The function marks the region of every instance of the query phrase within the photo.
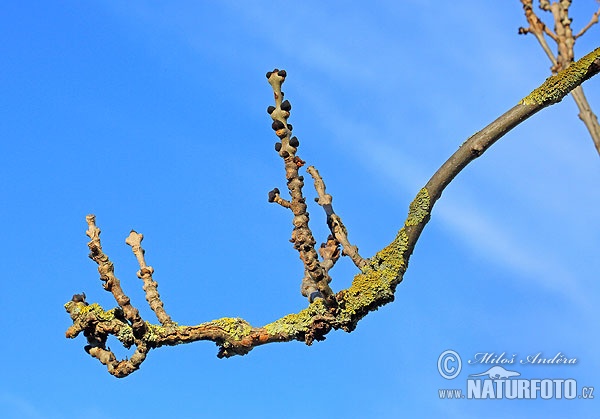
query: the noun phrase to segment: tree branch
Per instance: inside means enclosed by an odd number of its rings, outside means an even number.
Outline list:
[[[595,24],[597,24],[599,20],[600,14],[600,7],[596,12],[592,14],[592,18],[591,19],[586,26],[583,27],[577,35],[575,35],[575,40],[585,34],[586,31]]]
[[[317,169],[311,166],[306,169],[313,178],[316,190],[319,197],[314,200],[324,208],[327,218],[327,224],[335,240],[342,245],[343,254],[349,256],[357,268],[360,269],[368,262],[362,258],[358,252],[358,248],[350,243],[348,239],[348,232],[340,217],[335,212],[332,205],[332,196],[326,193],[326,189],[325,184]]]
[[[522,34],[533,33],[544,51],[553,64],[553,68],[557,66],[557,61],[544,36],[545,33],[558,43],[558,38],[543,22],[535,13],[532,6],[533,0],[521,0],[525,14],[525,16],[529,24],[528,28],[519,27],[518,34]]]
[[[86,234],[91,239],[88,245],[90,252],[89,257],[97,263],[100,278],[103,282],[103,288],[111,293],[122,310],[126,319],[132,326],[134,335],[141,336],[146,332],[146,325],[139,314],[139,311],[131,305],[129,297],[125,294],[120,285],[120,282],[114,274],[114,266],[102,249],[100,239],[100,230],[95,223],[95,215],[87,215],[86,220],[88,227]]]
[[[65,306],[73,322],[65,335],[71,339],[83,332],[89,342],[85,350],[108,368],[109,373],[117,377],[123,377],[138,369],[150,349],[203,340],[215,342],[219,348],[219,358],[245,354],[255,347],[271,342],[302,341],[309,345],[315,340],[322,340],[331,329],[354,330],[358,321],[370,312],[393,300],[396,287],[402,280],[412,253],[422,231],[429,220],[433,207],[445,188],[466,165],[481,155],[495,142],[513,128],[545,107],[556,103],[584,81],[600,72],[600,47],[561,72],[549,78],[539,87],[503,115],[464,142],[459,148],[434,174],[410,205],[407,218],[393,241],[369,260],[354,278],[351,286],[335,295],[335,305],[326,304],[325,299],[316,299],[305,309],[296,314],[290,314],[262,327],[254,327],[240,318],[223,318],[193,326],[182,326],[167,322],[162,325],[153,325],[142,321],[137,310],[132,306],[120,287],[109,259],[102,251],[99,237],[100,231],[95,225],[94,216],[88,216],[91,257],[96,262],[106,290],[112,292],[119,307],[106,311],[97,304],[87,305],[84,294],[74,296]],[[117,360],[112,352],[105,345],[108,334],[115,336],[127,348],[136,345],[136,350],[130,360]],[[156,293],[149,301],[161,298]],[[287,140],[283,140],[284,148],[288,147]]]
[[[140,246],[144,236],[132,230],[129,236],[125,241],[131,248],[140,266],[140,269],[137,273],[138,278],[143,279],[143,289],[146,295],[146,300],[162,325],[167,325],[173,322],[164,309],[162,301],[158,292],[158,286],[157,282],[153,280],[152,275],[155,271],[151,266],[147,266],[144,255],[146,251]]]
[[[571,27],[571,19],[568,15],[572,0],[564,0],[550,3],[546,0],[540,0],[540,9],[551,12],[554,19],[554,33],[543,23],[535,13],[532,6],[533,0],[520,0],[523,5],[525,16],[529,24],[528,28],[519,28],[519,34],[533,33],[552,64],[551,71],[555,73],[570,66],[574,59],[574,45],[577,38],[585,33],[593,24],[597,23],[600,10],[593,14],[590,22],[581,30],[579,34],[574,36]],[[571,94],[579,110],[578,116],[585,125],[592,138],[596,150],[600,155],[600,125],[585,95],[582,87],[576,87]],[[557,43],[558,53],[556,57],[552,52],[543,33],[547,34]]]
[[[315,298],[325,298],[329,305],[335,305],[334,293],[329,286],[331,279],[327,270],[323,269],[319,261],[317,252],[314,246],[316,241],[308,224],[309,220],[309,215],[302,190],[304,183],[304,177],[299,174],[299,169],[306,163],[296,155],[299,142],[296,137],[291,137],[292,126],[287,122],[292,107],[288,100],[283,101],[284,94],[281,89],[286,77],[286,71],[276,69],[265,74],[273,90],[275,102],[275,106],[270,106],[267,110],[273,120],[272,127],[280,141],[276,143],[275,148],[284,162],[287,185],[292,199],[288,206],[294,214],[293,223],[294,227],[291,240],[304,265],[305,274],[301,287],[302,294],[312,302]],[[276,187],[269,195],[269,201],[276,202],[285,207],[288,201],[276,199],[279,191]]]

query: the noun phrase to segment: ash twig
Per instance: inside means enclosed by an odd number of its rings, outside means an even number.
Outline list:
[[[133,252],[137,259],[140,269],[137,273],[138,278],[143,279],[143,289],[145,292],[147,302],[157,317],[161,324],[166,325],[173,323],[170,317],[166,312],[162,301],[158,292],[158,284],[153,278],[154,269],[146,264],[145,257],[145,250],[140,246],[143,239],[143,235],[131,230],[130,234],[124,242],[131,247]]]
[[[588,29],[590,29],[593,25],[598,23],[599,22],[600,12],[600,7],[596,12],[592,14],[592,17],[586,26],[583,27],[577,35],[575,35],[575,39],[579,38],[580,37],[586,33]]]
[[[89,228],[85,233],[91,239],[88,245],[90,252],[89,257],[97,263],[100,278],[103,282],[103,288],[112,293],[116,301],[123,311],[125,317],[131,324],[133,331],[136,336],[142,336],[146,330],[146,324],[141,317],[138,310],[131,305],[129,297],[125,294],[120,285],[120,282],[114,274],[114,266],[102,249],[100,238],[101,230],[95,225],[95,215],[89,215],[85,217]]]
[[[574,49],[575,41],[597,22],[600,13],[600,9],[592,15],[590,22],[575,36],[571,27],[572,20],[569,16],[570,0],[554,1],[540,0],[540,9],[551,13],[554,21],[554,33],[549,29],[536,14],[533,10],[533,0],[520,0],[523,5],[525,16],[529,24],[529,28],[519,28],[519,34],[533,33],[540,45],[552,63],[551,71],[555,74],[569,67],[574,60]],[[587,99],[582,87],[578,86],[570,92],[579,110],[578,117],[585,125],[591,137],[597,152],[600,154],[600,124]],[[556,56],[549,47],[544,34],[548,35],[556,44],[558,52]]]
[[[278,188],[274,188],[273,190],[269,192],[268,197],[268,201],[276,203],[282,206],[282,207],[290,209],[291,207],[291,203],[280,196],[280,192]]]
[[[294,226],[291,241],[298,252],[305,269],[305,278],[301,289],[315,290],[306,295],[310,301],[318,297],[324,298],[330,306],[335,306],[334,294],[329,285],[331,279],[328,273],[320,264],[315,246],[316,241],[309,226],[309,215],[303,194],[304,177],[299,174],[299,169],[306,163],[296,155],[299,144],[297,137],[291,137],[292,127],[288,122],[292,104],[287,100],[283,100],[284,94],[281,89],[287,75],[285,70],[276,69],[267,73],[267,78],[273,90],[275,102],[275,106],[270,106],[267,110],[273,120],[272,127],[280,141],[275,144],[275,149],[284,162],[286,180],[291,199],[289,206],[294,215],[293,222]],[[277,194],[273,193],[268,199],[275,201]]]
[[[327,217],[327,224],[333,236],[342,246],[342,253],[350,257],[357,268],[362,269],[368,262],[359,255],[357,246],[351,244],[348,239],[348,232],[340,217],[335,212],[332,205],[332,196],[326,192],[326,187],[324,182],[317,169],[311,166],[306,169],[312,177],[314,181],[314,186],[317,192],[318,196],[315,200],[319,205],[323,207]]]
[[[107,367],[109,372],[116,377],[125,377],[140,367],[150,349],[204,340],[216,343],[219,348],[219,358],[246,354],[255,347],[274,342],[302,341],[309,345],[316,341],[323,340],[329,331],[340,329],[350,333],[365,315],[394,300],[395,288],[403,279],[409,260],[422,231],[429,220],[434,205],[448,184],[471,162],[480,156],[498,140],[512,129],[539,111],[562,100],[567,94],[582,83],[600,72],[600,47],[556,75],[552,76],[511,109],[465,141],[459,148],[436,172],[419,192],[411,204],[404,224],[392,242],[374,255],[354,278],[351,286],[335,295],[337,306],[331,307],[320,297],[299,313],[290,314],[262,327],[254,327],[241,318],[223,318],[192,326],[146,324],[146,333],[137,337],[133,327],[137,316],[125,313],[132,309],[122,301],[117,308],[106,311],[96,303],[86,304],[84,294],[75,294],[65,307],[73,322],[66,332],[66,338],[74,338],[83,332],[89,343],[84,349]],[[88,216],[88,234],[92,239],[89,245],[103,279],[115,295],[115,280],[110,262],[102,252],[99,240],[100,231],[95,225],[94,216]],[[136,350],[131,359],[118,361],[110,349],[105,346],[108,335],[114,335],[126,349],[136,345]],[[324,268],[336,258],[335,240],[331,238],[334,242],[321,248]]]

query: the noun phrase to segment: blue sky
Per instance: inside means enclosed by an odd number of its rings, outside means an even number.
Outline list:
[[[598,217],[600,162],[571,98],[537,115],[514,130],[458,176],[435,207],[393,303],[366,317],[352,334],[337,331],[310,348],[298,342],[263,346],[245,356],[219,361],[214,344],[203,342],[152,351],[138,372],[118,381],[84,352],[85,338],[64,339],[70,320],[62,305],[75,293],[85,291],[89,301],[113,308],[113,298],[101,288],[94,263],[87,256],[85,214],[95,213],[105,247],[125,290],[147,320],[156,321],[144,301],[135,259],[123,241],[132,228],[144,234],[147,262],[153,266],[167,312],[181,324],[195,324],[225,316],[239,316],[258,326],[307,306],[298,289],[303,267],[290,244],[291,220],[289,212],[267,202],[267,191],[285,187],[282,163],[272,148],[276,138],[265,110],[273,101],[264,73],[276,67],[289,71],[284,90],[293,107],[290,120],[300,141],[299,156],[319,169],[351,236],[366,257],[388,244],[404,221],[409,202],[426,180],[464,140],[510,107],[549,76],[549,62],[533,38],[517,36],[517,28],[525,23],[519,2],[422,1],[354,2],[146,2],[4,1],[1,5],[0,128],[0,251],[3,273],[1,348],[0,415],[7,418],[120,417],[347,417],[592,417],[598,410],[598,400],[439,400],[438,389],[465,388],[466,375],[483,371],[487,366],[466,364],[476,353],[565,355],[578,360],[575,366],[515,366],[524,378],[575,378],[580,386],[600,386],[598,323],[600,221]],[[462,355],[464,372],[451,383],[437,372],[438,356],[449,348]],[[347,287],[356,271],[349,260],[341,260],[332,272],[335,291]],[[573,5],[574,27],[580,28],[598,5],[592,2]],[[309,209],[317,241],[327,236],[323,212],[316,206]],[[577,57],[597,47],[597,26],[575,46]],[[591,104],[600,112],[600,80],[594,79],[583,85]],[[122,357],[128,353],[114,341],[109,344]]]

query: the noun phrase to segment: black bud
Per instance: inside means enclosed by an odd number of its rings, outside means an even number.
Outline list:
[[[282,102],[281,107],[282,110],[287,111],[289,112],[291,109],[291,103],[287,100],[286,100]]]
[[[299,145],[299,140],[294,135],[289,141],[290,146],[297,148]]]
[[[267,108],[267,112],[269,115],[273,113],[272,112],[276,109],[274,106],[270,106]]]
[[[74,294],[72,298],[72,301],[77,303],[78,302],[82,302],[87,304],[85,301],[86,296],[84,292],[81,294]]]
[[[278,70],[277,73],[279,76],[285,78],[287,75],[286,71],[284,70]]]
[[[284,123],[278,120],[275,120],[272,124],[272,129],[276,131],[284,128],[285,127]]]
[[[317,204],[319,202],[319,198],[314,198],[314,200]]]
[[[293,130],[293,126],[291,124],[287,124],[287,126],[288,130],[292,131]]]
[[[298,176],[298,181],[299,179],[302,183],[304,181],[304,177],[302,176]]]
[[[280,192],[278,188],[274,188],[273,190],[268,193],[268,202],[273,203],[276,197],[276,196],[280,194]]]
[[[284,159],[285,158],[289,157],[289,153],[287,151],[283,151],[281,155]]]
[[[273,72],[271,71],[270,71],[266,73],[266,78],[269,79]]]
[[[280,142],[276,142],[275,145],[275,151],[279,152],[281,150],[282,144]]]

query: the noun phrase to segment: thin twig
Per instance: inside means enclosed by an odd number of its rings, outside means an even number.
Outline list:
[[[358,247],[351,244],[348,239],[348,232],[340,217],[335,212],[332,205],[332,196],[326,193],[326,187],[324,182],[317,169],[312,166],[308,166],[307,171],[314,179],[314,185],[319,197],[315,200],[319,205],[323,207],[327,217],[327,223],[333,236],[342,246],[343,254],[349,256],[355,265],[361,270],[367,262],[362,258],[358,252]]]
[[[95,225],[95,215],[89,215],[85,217],[89,228],[85,233],[91,239],[88,245],[90,252],[89,257],[98,264],[98,271],[100,274],[100,278],[103,282],[104,289],[112,293],[116,301],[123,311],[125,317],[131,324],[135,335],[140,336],[144,334],[146,329],[146,324],[141,317],[138,310],[131,305],[129,297],[125,294],[120,285],[120,282],[114,274],[114,266],[102,249],[100,238],[101,230]]]
[[[553,68],[556,68],[557,63],[554,54],[550,48],[544,36],[545,33],[558,43],[558,38],[543,22],[535,13],[533,10],[532,4],[533,0],[521,0],[525,14],[525,16],[529,24],[528,28],[519,27],[519,34],[533,33],[544,51],[553,64]]]
[[[593,24],[597,22],[600,9],[594,13],[590,22],[578,35],[574,36],[571,27],[571,20],[568,16],[571,0],[565,0],[558,2],[540,1],[540,8],[553,14],[555,29],[555,34],[540,20],[533,10],[532,6],[533,0],[521,0],[529,28],[519,28],[519,34],[533,33],[552,64],[551,71],[556,73],[570,66],[574,58],[574,48],[575,40],[589,29]],[[596,150],[600,155],[600,125],[597,117],[593,112],[581,86],[577,86],[571,93],[579,111],[578,117],[582,120],[590,134]],[[547,34],[557,43],[558,53],[556,57],[552,52],[543,34]]]
[[[164,326],[147,324],[147,332],[141,337],[136,337],[129,316],[122,315],[128,304],[120,304],[120,308],[105,311],[97,304],[86,304],[82,295],[76,295],[64,306],[74,323],[67,331],[67,338],[73,338],[82,332],[93,345],[87,347],[89,353],[107,366],[110,373],[118,377],[124,377],[137,369],[150,349],[204,340],[214,341],[219,347],[218,357],[227,357],[246,354],[255,347],[272,342],[301,341],[310,344],[316,340],[323,340],[326,334],[333,329],[352,331],[360,320],[370,312],[392,301],[396,287],[402,280],[412,253],[420,235],[429,220],[433,207],[445,188],[464,167],[481,155],[494,143],[512,129],[542,109],[560,101],[571,91],[583,82],[600,72],[600,47],[556,75],[552,76],[519,103],[482,130],[467,139],[455,153],[441,166],[417,195],[411,204],[404,225],[390,244],[375,254],[354,278],[351,286],[335,295],[337,306],[328,306],[323,299],[317,299],[301,312],[287,315],[263,327],[252,327],[248,322],[238,318],[222,318],[195,326]],[[106,271],[113,271],[104,266],[111,265],[99,246],[99,229],[94,225],[94,216],[88,216],[89,232],[93,257],[102,267],[101,278],[114,286],[115,282]],[[127,348],[136,345],[136,351],[130,360],[116,361],[114,354],[105,348],[106,338],[109,334],[115,336]]]
[[[273,202],[278,204],[285,208],[291,208],[291,203],[287,200],[283,199],[280,195],[280,192],[278,188],[274,188],[273,190],[269,192],[268,196],[268,200],[269,202]]]
[[[153,278],[154,269],[146,264],[145,257],[144,258],[145,250],[140,246],[144,236],[132,230],[125,241],[132,249],[133,252],[137,259],[140,269],[137,273],[138,278],[143,279],[143,289],[145,292],[147,302],[157,317],[161,324],[166,325],[173,323],[170,316],[166,312],[162,301],[158,292],[158,284]]]
[[[276,150],[284,162],[288,189],[292,199],[289,206],[294,215],[293,223],[294,227],[291,240],[297,250],[304,265],[306,275],[302,282],[303,295],[307,297],[312,302],[314,298],[325,298],[329,305],[335,305],[334,294],[329,285],[331,278],[328,273],[320,264],[315,246],[316,241],[308,224],[309,216],[302,190],[304,183],[304,178],[299,173],[299,168],[306,163],[295,154],[300,143],[296,137],[291,137],[292,126],[287,122],[292,107],[288,100],[283,101],[284,94],[281,89],[286,76],[285,70],[275,70],[267,73],[267,78],[274,92],[275,106],[268,107],[268,112],[273,120],[272,127],[280,141],[276,145]],[[275,200],[275,193],[268,198]],[[310,282],[310,286],[304,285]]]
[[[591,19],[586,26],[583,27],[577,35],[575,35],[575,39],[576,39],[585,34],[586,31],[595,24],[599,23],[600,11],[600,7],[599,10],[592,14],[592,18]]]

